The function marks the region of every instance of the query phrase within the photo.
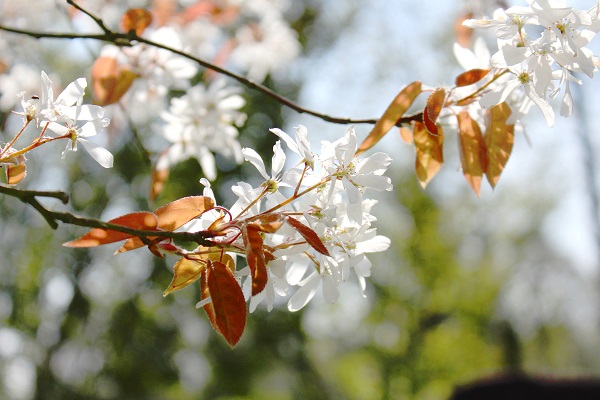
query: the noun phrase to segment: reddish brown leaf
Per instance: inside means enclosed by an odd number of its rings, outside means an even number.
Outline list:
[[[471,70],[464,72],[456,77],[455,83],[457,87],[461,87],[470,85],[475,83],[479,81],[487,75],[492,69],[471,69]]]
[[[26,164],[23,162],[16,164],[5,165],[5,170],[7,182],[9,185],[13,185],[17,184],[23,180],[26,176]]]
[[[412,104],[417,96],[422,92],[421,86],[421,82],[416,81],[403,88],[400,92],[394,99],[385,111],[381,118],[377,122],[371,131],[356,151],[356,155],[358,155],[369,149],[377,143],[396,124]]]
[[[296,219],[288,215],[286,222],[296,230],[306,241],[306,242],[318,252],[326,256],[330,256],[328,250],[315,231],[309,227],[305,225]]]
[[[247,224],[242,227],[242,234],[248,265],[251,271],[252,281],[252,296],[259,294],[265,287],[268,280],[268,276],[264,251],[264,245],[260,230],[260,227],[254,224]]]
[[[506,122],[511,113],[509,106],[505,103],[501,103],[491,108],[489,112],[490,113],[489,124],[484,137],[488,158],[485,172],[487,180],[494,189],[506,164],[511,154],[514,142],[514,125],[507,125]]]
[[[63,246],[70,247],[92,247],[105,244],[117,242],[125,239],[133,237],[133,235],[113,230],[106,230],[94,227],[91,231],[77,239],[64,243]],[[148,212],[137,212],[135,213],[127,214],[111,220],[107,222],[112,224],[138,230],[157,230],[158,219],[155,214]]]
[[[202,196],[189,196],[171,202],[155,210],[154,213],[158,218],[158,228],[162,230],[173,231],[200,215],[205,211],[214,207],[214,203],[211,198]],[[145,246],[141,239],[134,237],[129,239],[123,245],[116,253],[120,253],[133,250]],[[157,239],[153,237],[149,237],[150,240]]]
[[[214,261],[218,257],[220,258],[220,262],[227,266],[227,267],[233,274],[235,271],[235,262],[232,256],[226,253],[221,255],[221,253],[217,254],[218,253],[212,253],[210,258]]]
[[[126,33],[132,30],[134,30],[138,36],[141,36],[144,31],[152,22],[152,16],[151,12],[145,9],[139,8],[134,9],[130,9],[122,16],[120,21],[121,31]]]
[[[439,128],[436,123],[440,113],[445,103],[446,92],[444,88],[437,88],[428,98],[423,114],[423,122],[427,130],[431,133],[435,135],[439,135]]]
[[[413,134],[416,152],[416,159],[415,164],[416,174],[420,184],[424,188],[439,171],[443,163],[443,132],[440,127],[437,135],[431,135],[422,123],[416,122],[414,126]]]
[[[163,292],[163,296],[166,296],[174,291],[182,289],[196,281],[198,279],[205,268],[205,263],[200,261],[195,261],[181,257],[173,267],[174,273],[173,279],[167,289]]]
[[[111,57],[99,57],[94,63],[91,70],[92,85],[94,92],[95,103],[102,106],[112,104],[118,101],[128,90],[138,75],[126,68],[122,68],[118,63],[116,59]]]
[[[480,127],[470,116],[467,111],[462,110],[458,115],[458,120],[460,148],[460,154],[463,173],[467,181],[476,194],[479,196],[480,192],[482,176],[485,170],[486,162],[486,149]]]
[[[155,210],[154,213],[158,218],[158,227],[165,230],[172,231],[182,226],[186,223],[199,216],[206,211],[212,209],[214,206],[214,202],[210,197],[202,196],[187,196],[169,203]]]
[[[245,327],[247,310],[246,309],[246,303],[241,288],[232,273],[225,264],[218,261],[213,262],[209,261],[208,264],[206,280],[209,294],[212,300],[212,307],[214,311],[214,326],[216,325],[217,331],[224,337],[231,347],[234,347],[240,339]]]

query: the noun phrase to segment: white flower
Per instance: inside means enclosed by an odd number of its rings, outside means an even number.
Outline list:
[[[69,139],[66,149],[63,153],[64,158],[67,151],[77,151],[77,143],[81,143],[98,163],[105,168],[111,168],[113,164],[113,157],[111,153],[97,144],[86,139],[97,134],[110,123],[109,119],[104,117],[104,108],[94,105],[82,105],[83,97],[87,82],[85,78],[80,78],[69,84],[55,100],[53,94],[52,83],[46,73],[42,70],[42,99],[35,97],[27,101],[21,100],[25,111],[26,118],[39,119],[40,124],[47,123],[47,129],[59,135]]]
[[[184,96],[172,99],[169,111],[161,114],[162,119],[167,123],[161,129],[162,134],[172,145],[166,154],[159,159],[156,167],[160,170],[192,157],[197,158],[207,179],[214,180],[217,174],[215,159],[212,153],[219,153],[225,157],[232,158],[239,163],[243,160],[240,146],[237,140],[238,132],[236,126],[241,126],[245,121],[246,115],[238,110],[246,103],[239,93],[239,88],[225,87],[225,81],[220,79],[215,81],[207,88],[201,84],[195,86],[188,90]]]
[[[329,304],[335,303],[339,297],[339,293],[338,286],[333,277],[333,276],[323,271],[322,273],[314,272],[305,279],[299,283],[300,288],[291,297],[288,303],[288,310],[294,312],[303,308],[314,296],[320,287],[322,288],[323,298]]]
[[[504,39],[511,39],[519,33],[531,15],[531,11],[529,7],[511,7],[507,10],[499,9],[495,9],[492,20],[488,18],[480,19],[468,19],[463,22],[463,26],[475,29],[480,28],[493,30],[497,38]]]
[[[344,137],[331,144],[324,142],[322,156],[325,168],[330,175],[336,179],[341,180],[348,197],[349,202],[353,204],[362,202],[362,197],[361,190],[368,188],[391,191],[393,187],[390,178],[382,175],[386,170],[387,166],[391,163],[391,159],[387,154],[381,153],[377,153],[365,159],[361,160],[355,159],[356,147],[356,137],[353,125],[352,126],[347,129]]]
[[[453,49],[456,59],[465,70],[478,69],[486,69],[490,67],[490,52],[483,38],[478,36],[474,43],[473,50],[463,47],[457,43],[454,43]]]
[[[109,125],[110,120],[106,119],[87,121],[81,126],[77,126],[77,119],[72,123],[66,123],[63,125],[53,122],[49,123],[48,129],[60,136],[69,135],[69,141],[64,152],[62,153],[63,159],[68,151],[77,151],[77,144],[80,143],[101,166],[105,168],[112,168],[114,157],[108,150],[91,141],[87,140],[87,138],[94,136],[103,128]]]
[[[276,294],[282,297],[287,295],[288,289],[288,285],[285,279],[285,260],[273,260],[268,265],[268,269],[269,277],[265,289],[258,294],[250,298],[249,312],[254,312],[257,306],[264,301],[268,311],[270,312],[274,305]],[[246,279],[245,286],[251,286],[251,279]],[[246,290],[250,293],[250,287]]]
[[[247,70],[247,76],[251,79],[260,82],[264,80],[268,74],[279,71],[300,54],[300,47],[294,31],[279,17],[265,17],[257,24],[248,24],[240,28],[236,34],[237,46],[231,53],[231,59],[233,63]]]
[[[315,159],[313,154],[310,148],[310,144],[307,137],[307,130],[304,126],[300,125],[294,128],[295,134],[295,139],[293,139],[285,132],[277,128],[270,129],[270,131],[282,139],[286,144],[290,150],[302,157],[301,163],[306,163],[310,169],[314,169]]]
[[[262,186],[268,187],[271,192],[274,192],[278,190],[279,183],[281,179],[282,171],[285,165],[286,156],[281,147],[280,141],[277,141],[273,147],[274,154],[272,158],[271,169],[271,177],[267,174],[265,166],[261,156],[254,150],[250,148],[243,148],[242,153],[245,160],[253,164],[261,175],[266,181]]]
[[[547,66],[545,57],[530,57],[526,62],[518,66],[509,69],[513,76],[482,96],[480,103],[483,108],[488,108],[501,103],[505,101],[515,88],[522,87],[528,98],[540,108],[548,125],[553,127],[555,116],[552,108],[545,98],[545,93],[549,88],[549,83],[552,78],[552,72]]]

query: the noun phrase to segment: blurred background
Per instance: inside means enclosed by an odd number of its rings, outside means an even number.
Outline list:
[[[447,399],[455,386],[511,370],[538,376],[585,377],[600,375],[599,216],[597,191],[599,82],[584,78],[584,85],[576,91],[575,114],[570,119],[559,118],[550,130],[537,109],[526,119],[526,134],[517,134],[513,154],[495,191],[486,186],[478,199],[463,179],[454,136],[448,135],[443,171],[422,191],[414,175],[414,150],[393,131],[374,149],[391,154],[394,192],[378,195],[377,228],[393,241],[389,251],[371,257],[374,266],[364,299],[357,284],[344,285],[338,303],[329,306],[316,297],[302,312],[290,313],[283,302],[268,313],[262,306],[249,316],[246,331],[233,351],[212,329],[203,311],[195,308],[199,292],[194,285],[163,298],[162,293],[172,278],[173,259],[160,260],[143,250],[113,256],[116,246],[88,250],[63,248],[59,245],[84,233],[81,228],[62,225],[54,232],[36,212],[13,198],[0,196],[0,398],[5,399],[306,399]],[[330,115],[363,118],[378,117],[401,88],[416,79],[432,86],[450,84],[461,70],[452,53],[456,22],[467,12],[490,15],[497,6],[523,3],[457,0],[431,3],[413,0],[304,0],[287,2],[285,16],[297,34],[303,53],[284,71],[267,76],[264,84],[303,105]],[[31,155],[25,189],[64,190],[72,195],[69,206],[48,200],[47,206],[105,220],[132,210],[150,210],[173,199],[201,192],[202,171],[196,159],[175,166],[162,194],[155,201],[148,201],[150,167],[130,131],[113,132],[107,146],[115,155],[114,170],[103,170],[85,153],[54,161]],[[289,132],[298,124],[306,125],[313,144],[341,136],[346,128],[296,113],[255,91],[244,90],[248,120],[240,132],[240,141],[269,157],[275,139],[267,130],[278,126]],[[23,37],[21,53],[34,69],[51,71],[64,84],[87,73],[100,44],[96,42],[36,40]],[[252,169],[217,159],[222,170],[213,186],[222,205],[232,205],[231,185],[251,178]],[[2,113],[3,132],[10,132],[13,117],[7,109]],[[569,5],[588,10],[596,1],[571,1]],[[61,32],[72,27],[47,23],[39,27]],[[62,9],[62,2],[35,0],[45,7]],[[369,133],[370,125],[357,125],[359,139]],[[129,1],[128,6],[150,7],[150,1]],[[26,52],[33,43],[44,52]],[[16,2],[4,0],[0,7],[13,7]],[[137,134],[144,138],[144,127],[137,126]],[[598,42],[589,47],[600,55]],[[127,8],[119,2],[106,2],[112,6]],[[12,23],[5,12],[2,24]]]

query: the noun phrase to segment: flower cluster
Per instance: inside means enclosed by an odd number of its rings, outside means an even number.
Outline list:
[[[171,105],[168,111],[161,112],[161,117],[165,123],[161,127],[161,133],[172,145],[158,158],[156,170],[166,170],[172,165],[190,158],[197,158],[207,179],[214,180],[217,174],[215,159],[212,153],[219,153],[226,157],[234,159],[238,164],[243,161],[240,144],[237,140],[238,132],[236,126],[243,125],[247,115],[239,111],[246,101],[239,94],[240,90],[236,87],[226,87],[224,79],[216,79],[207,88],[201,82],[187,91],[185,95],[171,100]]]
[[[109,151],[87,139],[97,134],[110,123],[109,119],[104,117],[104,110],[101,106],[83,104],[83,98],[87,82],[85,78],[79,78],[71,83],[54,99],[53,83],[43,70],[41,74],[42,88],[41,96],[35,95],[26,99],[24,92],[20,93],[22,112],[16,112],[23,117],[23,128],[14,138],[1,149],[0,156],[0,165],[11,166],[22,164],[26,161],[25,154],[33,149],[51,141],[64,139],[68,142],[62,157],[69,151],[75,151],[80,143],[100,165],[106,168],[111,168],[113,164],[113,156]],[[32,122],[42,130],[38,138],[30,145],[20,150],[14,148],[15,143],[23,131]],[[52,137],[45,135],[49,132],[55,133]]]
[[[541,110],[548,125],[554,125],[555,115],[549,101],[563,91],[560,113],[563,117],[572,114],[573,104],[570,83],[582,84],[575,74],[582,73],[592,78],[597,67],[596,58],[586,46],[600,29],[599,10],[598,5],[586,11],[580,10],[567,6],[565,0],[528,0],[529,6],[525,7],[519,6],[496,10],[492,18],[466,20],[463,25],[472,28],[487,29],[493,31],[496,37],[499,50],[491,56],[490,65],[495,69],[492,77],[493,85],[489,80],[484,83],[490,88],[482,94],[479,104],[486,109],[506,101],[519,114],[534,105]]]
[[[272,259],[267,263],[268,280],[264,289],[255,294],[251,288],[255,282],[249,267],[235,272],[239,279],[244,279],[243,287],[246,298],[250,298],[250,312],[260,303],[265,302],[269,311],[273,307],[276,295],[287,296],[291,294],[288,304],[289,311],[299,310],[309,302],[320,288],[326,301],[333,304],[339,296],[338,287],[355,273],[364,294],[366,276],[370,276],[371,264],[366,254],[386,250],[390,244],[389,238],[377,235],[372,223],[376,220],[370,211],[377,201],[363,197],[366,190],[392,190],[391,180],[383,175],[392,159],[384,153],[377,153],[363,159],[356,158],[356,138],[353,126],[347,129],[344,136],[335,142],[323,141],[319,155],[312,152],[305,127],[297,126],[294,137],[279,129],[271,129],[281,140],[276,143],[269,173],[262,158],[252,149],[244,148],[242,152],[245,159],[256,167],[264,181],[258,188],[242,181],[231,189],[239,198],[229,211],[233,221],[223,223],[224,229],[218,228],[218,222],[224,218],[214,209],[185,229],[192,231],[210,227],[222,233],[215,243],[235,252],[246,247],[237,231],[246,224],[265,220],[270,227],[275,223],[276,229],[261,227],[264,236],[263,245]],[[300,159],[293,167],[286,169],[286,157],[281,141]],[[204,179],[205,195],[212,196],[208,182]],[[205,299],[200,305],[207,304]]]
[[[245,104],[237,88],[226,88],[223,80],[215,79],[213,71],[201,74],[196,62],[168,50],[145,43],[134,43],[130,46],[105,45],[102,50],[101,60],[113,60],[117,70],[125,72],[132,80],[131,87],[117,99],[111,98],[106,104],[117,101],[127,109],[127,118],[137,125],[145,124],[152,127],[151,131],[167,139],[168,147],[157,160],[156,169],[165,177],[172,165],[189,158],[196,158],[200,163],[205,177],[213,181],[217,176],[214,154],[218,153],[239,163],[243,161],[240,145],[237,140],[237,128],[245,122],[245,115],[238,111]],[[267,2],[262,0],[228,1],[208,1],[186,7],[161,7],[158,3],[154,7],[147,27],[136,32],[149,41],[160,44],[241,72],[251,79],[261,83],[269,74],[278,72],[299,54],[300,47],[296,35],[283,16],[287,3],[283,1]],[[185,95],[177,97],[183,91]]]

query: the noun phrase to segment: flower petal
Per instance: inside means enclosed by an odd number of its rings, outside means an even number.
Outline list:
[[[84,139],[78,138],[77,141],[83,145],[83,146],[90,154],[102,167],[107,168],[111,168],[113,165],[114,157],[109,151],[95,143]]]
[[[83,97],[85,89],[87,86],[87,82],[85,78],[80,78],[68,85],[62,93],[56,98],[55,104],[59,104],[65,106],[70,106],[74,105],[77,101]]]
[[[260,174],[267,180],[271,179],[266,172],[266,169],[263,161],[259,154],[254,150],[250,148],[242,148],[242,154],[245,160],[246,160],[253,164],[257,169]]]
[[[298,311],[304,307],[314,296],[318,288],[320,281],[319,276],[315,271],[310,277],[305,280],[305,284],[298,289],[290,299],[288,303],[288,310],[292,312]]]

